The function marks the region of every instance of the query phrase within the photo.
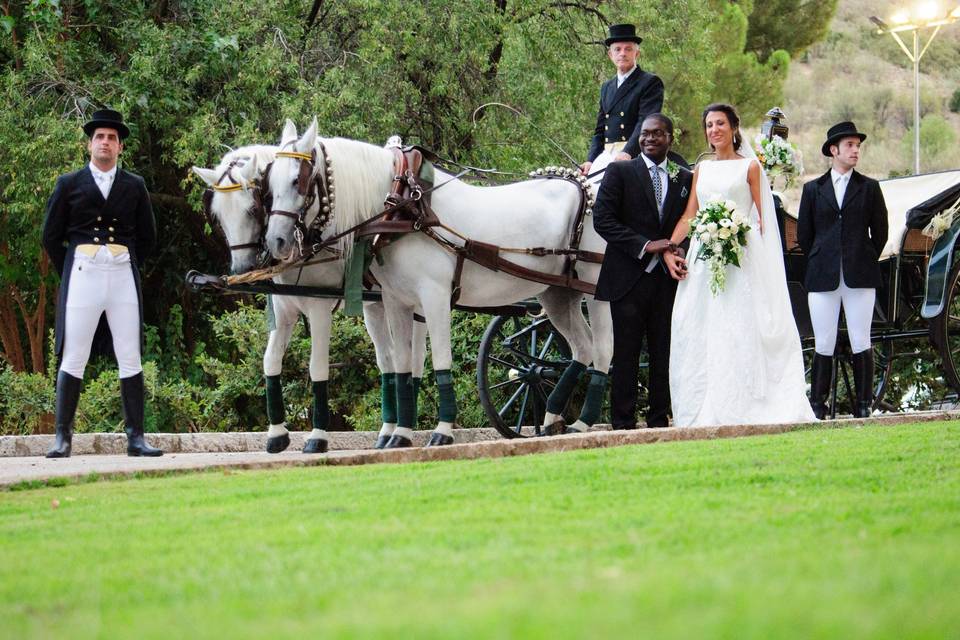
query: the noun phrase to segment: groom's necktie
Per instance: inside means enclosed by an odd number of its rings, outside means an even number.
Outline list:
[[[657,203],[659,216],[662,222],[663,204],[663,187],[661,179],[659,167],[656,165],[650,167],[651,176],[651,180],[653,184],[655,196]]]

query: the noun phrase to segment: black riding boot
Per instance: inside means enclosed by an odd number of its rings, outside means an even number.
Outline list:
[[[128,446],[127,450],[128,456],[148,456],[153,457],[163,455],[162,450],[151,447],[145,443],[143,424],[144,420],[144,389],[143,372],[134,376],[120,379],[122,405],[125,423],[125,429],[128,439]]]
[[[57,377],[55,415],[56,437],[54,446],[46,454],[46,458],[61,458],[70,457],[75,414],[82,386],[82,380],[60,370]]]
[[[870,417],[872,412],[873,396],[873,384],[874,364],[872,347],[866,350],[852,355],[852,366],[856,398],[855,399],[854,417],[863,418]]]
[[[822,420],[826,418],[828,411],[828,407],[826,401],[829,391],[832,373],[833,358],[816,353],[815,352],[811,370],[811,379],[810,404],[817,419]]]

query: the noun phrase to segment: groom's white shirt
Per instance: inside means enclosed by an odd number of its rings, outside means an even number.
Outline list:
[[[665,158],[662,163],[656,164],[644,154],[642,152],[640,156],[643,160],[646,166],[648,174],[652,174],[652,168],[656,167],[661,181],[663,202],[665,204],[669,187],[669,178],[666,167],[669,160]],[[657,254],[645,270],[649,274],[657,265],[661,259]],[[646,252],[646,248],[650,241],[647,241],[637,259],[642,260]],[[663,205],[661,202],[661,209]]]

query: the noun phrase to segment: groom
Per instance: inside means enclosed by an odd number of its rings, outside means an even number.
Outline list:
[[[873,360],[871,344],[871,327],[877,287],[882,283],[878,261],[888,237],[888,217],[883,195],[878,182],[855,171],[865,134],[859,132],[853,122],[842,122],[830,128],[822,148],[822,154],[831,159],[832,168],[821,177],[804,185],[798,213],[797,239],[807,259],[805,286],[808,292],[808,303],[815,336],[815,353],[812,365],[810,403],[819,420],[827,416],[826,398],[829,390],[841,305],[844,311],[851,350],[856,399],[854,417],[870,416],[873,399]]]
[[[638,137],[641,153],[636,159],[608,164],[593,210],[594,228],[608,242],[596,289],[596,299],[610,302],[613,322],[614,350],[612,363],[611,420],[614,429],[634,429],[640,352],[645,337],[649,354],[649,408],[645,417],[648,428],[667,427],[670,406],[669,367],[672,309],[678,283],[670,276],[660,254],[671,248],[669,238],[684,210],[691,191],[692,172],[666,158],[673,140],[673,123],[667,116],[655,112],[642,120]]]

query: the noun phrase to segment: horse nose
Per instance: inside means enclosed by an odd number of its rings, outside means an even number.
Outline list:
[[[282,256],[284,249],[286,243],[284,238],[281,237],[271,238],[271,251],[274,256],[278,258]]]

